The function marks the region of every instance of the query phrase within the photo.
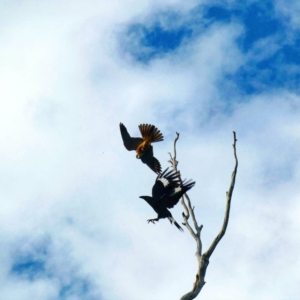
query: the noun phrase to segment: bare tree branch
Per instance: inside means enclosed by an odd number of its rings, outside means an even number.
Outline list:
[[[176,159],[176,145],[177,141],[179,138],[179,134],[180,133],[176,132],[176,137],[174,141],[174,154],[173,158],[171,154],[169,151],[170,158],[169,162],[170,162],[175,172],[176,172],[181,183],[182,185],[182,180],[180,174],[180,173],[177,169],[178,161]],[[189,211],[184,201],[184,198],[181,199],[181,204],[183,205],[185,212],[186,219],[190,218],[189,217]],[[183,223],[185,226],[187,225]],[[184,216],[184,213],[183,214]]]
[[[235,167],[231,177],[231,182],[229,188],[229,189],[226,193],[226,208],[225,215],[223,223],[223,225],[220,232],[214,240],[209,248],[203,255],[204,255],[208,258],[210,257],[217,245],[224,235],[226,231],[228,223],[230,211],[231,200],[234,187],[238,164],[238,161],[236,153],[236,141],[237,141],[236,137],[236,133],[233,131],[234,138],[233,149],[234,149]]]
[[[219,242],[225,234],[228,223],[230,210],[231,199],[234,187],[238,164],[236,152],[236,134],[237,133],[233,132],[234,139],[233,148],[234,150],[235,166],[234,170],[232,174],[230,186],[228,192],[226,192],[226,208],[225,215],[222,228],[220,232],[214,240],[208,250],[202,255],[202,244],[200,235],[203,225],[198,225],[194,212],[194,207],[192,207],[190,199],[185,193],[181,200],[181,204],[183,205],[185,213],[182,213],[184,224],[192,236],[196,240],[197,249],[195,254],[198,261],[198,270],[196,276],[196,280],[191,291],[181,297],[180,300],[191,300],[196,298],[202,289],[205,284],[205,276],[207,267],[209,263],[209,259],[214,250]],[[182,181],[180,173],[177,169],[178,162],[176,159],[176,144],[179,138],[179,133],[176,132],[176,137],[174,141],[174,154],[173,158],[170,152],[170,162],[175,172],[177,173],[181,183]],[[191,215],[195,229],[192,228],[188,221]]]

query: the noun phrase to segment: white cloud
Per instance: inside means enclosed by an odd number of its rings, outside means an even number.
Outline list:
[[[300,6],[298,1],[290,1],[278,0],[280,1],[276,1],[276,8],[278,15],[283,16],[287,19],[290,26],[292,26],[293,29],[295,29],[299,28],[299,20],[298,16],[300,11]]]

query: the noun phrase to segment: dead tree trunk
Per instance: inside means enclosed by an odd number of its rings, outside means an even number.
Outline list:
[[[187,229],[195,240],[197,249],[195,254],[198,262],[198,269],[195,282],[191,291],[190,291],[181,297],[180,300],[188,300],[195,299],[198,295],[202,289],[205,283],[205,276],[207,267],[209,263],[209,259],[219,242],[225,234],[228,223],[230,210],[231,200],[234,187],[238,164],[238,161],[236,153],[236,134],[237,133],[233,132],[233,136],[234,140],[233,145],[233,149],[235,162],[235,166],[232,174],[229,189],[226,193],[226,206],[225,215],[222,227],[219,233],[213,241],[211,245],[207,251],[202,254],[202,244],[200,235],[203,225],[198,225],[190,199],[186,193],[182,198],[181,203],[184,208],[184,212],[182,213],[183,219],[183,225],[185,225]],[[179,138],[179,133],[176,132],[177,135],[174,142],[174,157],[169,153],[171,158],[169,162],[170,162],[173,168],[177,173],[180,180],[182,182],[180,174],[177,168],[178,162],[176,159],[176,143]],[[189,223],[189,218],[191,217],[194,226],[194,230]]]

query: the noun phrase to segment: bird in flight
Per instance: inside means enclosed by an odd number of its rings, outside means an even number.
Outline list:
[[[130,151],[135,150],[136,152],[136,157],[144,163],[157,174],[161,173],[161,167],[160,163],[154,156],[153,151],[153,147],[151,143],[163,141],[163,136],[161,132],[153,125],[149,124],[143,124],[139,125],[139,129],[141,133],[142,137],[131,137],[123,123],[120,123],[120,130],[124,145],[126,149]]]
[[[168,208],[172,208],[178,203],[180,199],[183,195],[185,193],[195,185],[195,182],[190,180],[185,182],[184,180],[181,184],[176,172],[172,170],[168,172],[168,167],[164,172],[158,175],[153,186],[152,191],[152,197],[148,196],[142,196],[138,197],[145,200],[154,210],[158,214],[157,218],[153,219],[147,219],[148,223],[151,222],[155,224],[155,221],[159,221],[159,219],[166,218],[172,223],[181,231],[184,231],[175,220],[172,215]]]

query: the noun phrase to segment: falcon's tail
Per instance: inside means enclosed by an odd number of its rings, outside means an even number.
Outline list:
[[[151,143],[162,141],[163,141],[163,136],[161,132],[153,125],[149,124],[142,124],[138,126],[140,127],[139,128],[143,139],[149,139]]]
[[[184,230],[182,228],[176,221],[173,217],[168,217],[168,218],[172,225],[173,223],[179,230],[183,232]]]

